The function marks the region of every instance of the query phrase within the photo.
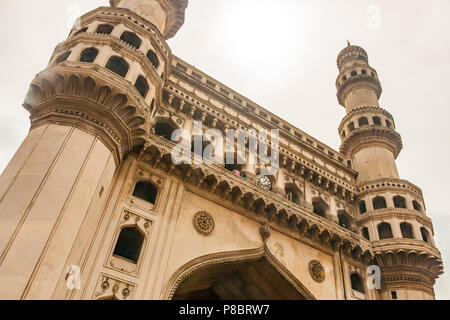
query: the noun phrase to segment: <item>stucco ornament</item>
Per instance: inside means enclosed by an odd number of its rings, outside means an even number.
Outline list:
[[[272,184],[270,180],[267,176],[260,174],[257,178],[257,185],[262,188],[270,191],[271,189],[272,191]]]
[[[264,242],[265,242],[270,238],[271,234],[271,232],[270,225],[266,223],[267,224],[262,225],[260,229],[260,233]]]
[[[311,260],[309,264],[309,271],[312,278],[317,282],[323,282],[325,278],[325,271],[322,265],[319,261],[315,260]]]
[[[204,235],[208,235],[214,230],[215,224],[213,217],[208,213],[206,212],[198,212],[194,217],[193,222],[195,227],[198,232]]]

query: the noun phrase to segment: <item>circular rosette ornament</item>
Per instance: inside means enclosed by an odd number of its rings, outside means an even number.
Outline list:
[[[204,235],[208,235],[214,230],[215,224],[213,217],[208,213],[206,212],[200,212],[195,215],[193,220],[194,226],[198,232]]]

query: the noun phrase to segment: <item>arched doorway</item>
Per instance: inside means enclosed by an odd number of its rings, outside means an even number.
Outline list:
[[[188,264],[176,273],[168,298],[175,300],[310,300],[315,299],[307,289],[265,249],[261,249],[257,253],[254,249],[246,252],[227,253],[202,257]]]

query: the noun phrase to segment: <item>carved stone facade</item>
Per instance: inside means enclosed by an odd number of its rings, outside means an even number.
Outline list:
[[[47,68],[32,81],[23,106],[31,113],[31,131],[0,178],[0,299],[305,299],[434,299],[433,283],[443,272],[442,256],[434,244],[433,229],[420,188],[399,177],[395,161],[403,146],[392,115],[378,105],[382,89],[376,70],[369,65],[368,55],[364,49],[350,45],[338,55],[337,98],[347,112],[338,129],[342,142],[339,152],[291,125],[172,54],[166,40],[175,35],[183,23],[187,0],[113,0],[110,7],[101,7],[81,16],[81,28],[72,30],[68,38],[57,46]],[[194,123],[200,120],[204,129],[215,129],[224,134],[227,129],[253,130],[279,128],[279,171],[264,176],[262,161],[231,166],[199,161],[193,148],[191,164],[172,162],[172,151],[177,144],[171,141],[173,131],[184,128],[194,138]],[[380,267],[381,287],[373,290],[369,284],[368,266]],[[69,289],[67,270],[80,270],[81,289]],[[247,146],[244,152],[236,151],[236,157],[247,159],[250,151]],[[268,148],[278,147],[267,141]]]

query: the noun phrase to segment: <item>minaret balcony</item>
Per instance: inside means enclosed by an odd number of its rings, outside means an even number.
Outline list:
[[[396,159],[403,147],[401,136],[394,129],[385,127],[378,125],[366,125],[352,130],[348,135],[343,138],[340,150],[341,153],[347,156],[353,155],[361,149],[370,145],[381,145],[389,149],[393,154]]]

